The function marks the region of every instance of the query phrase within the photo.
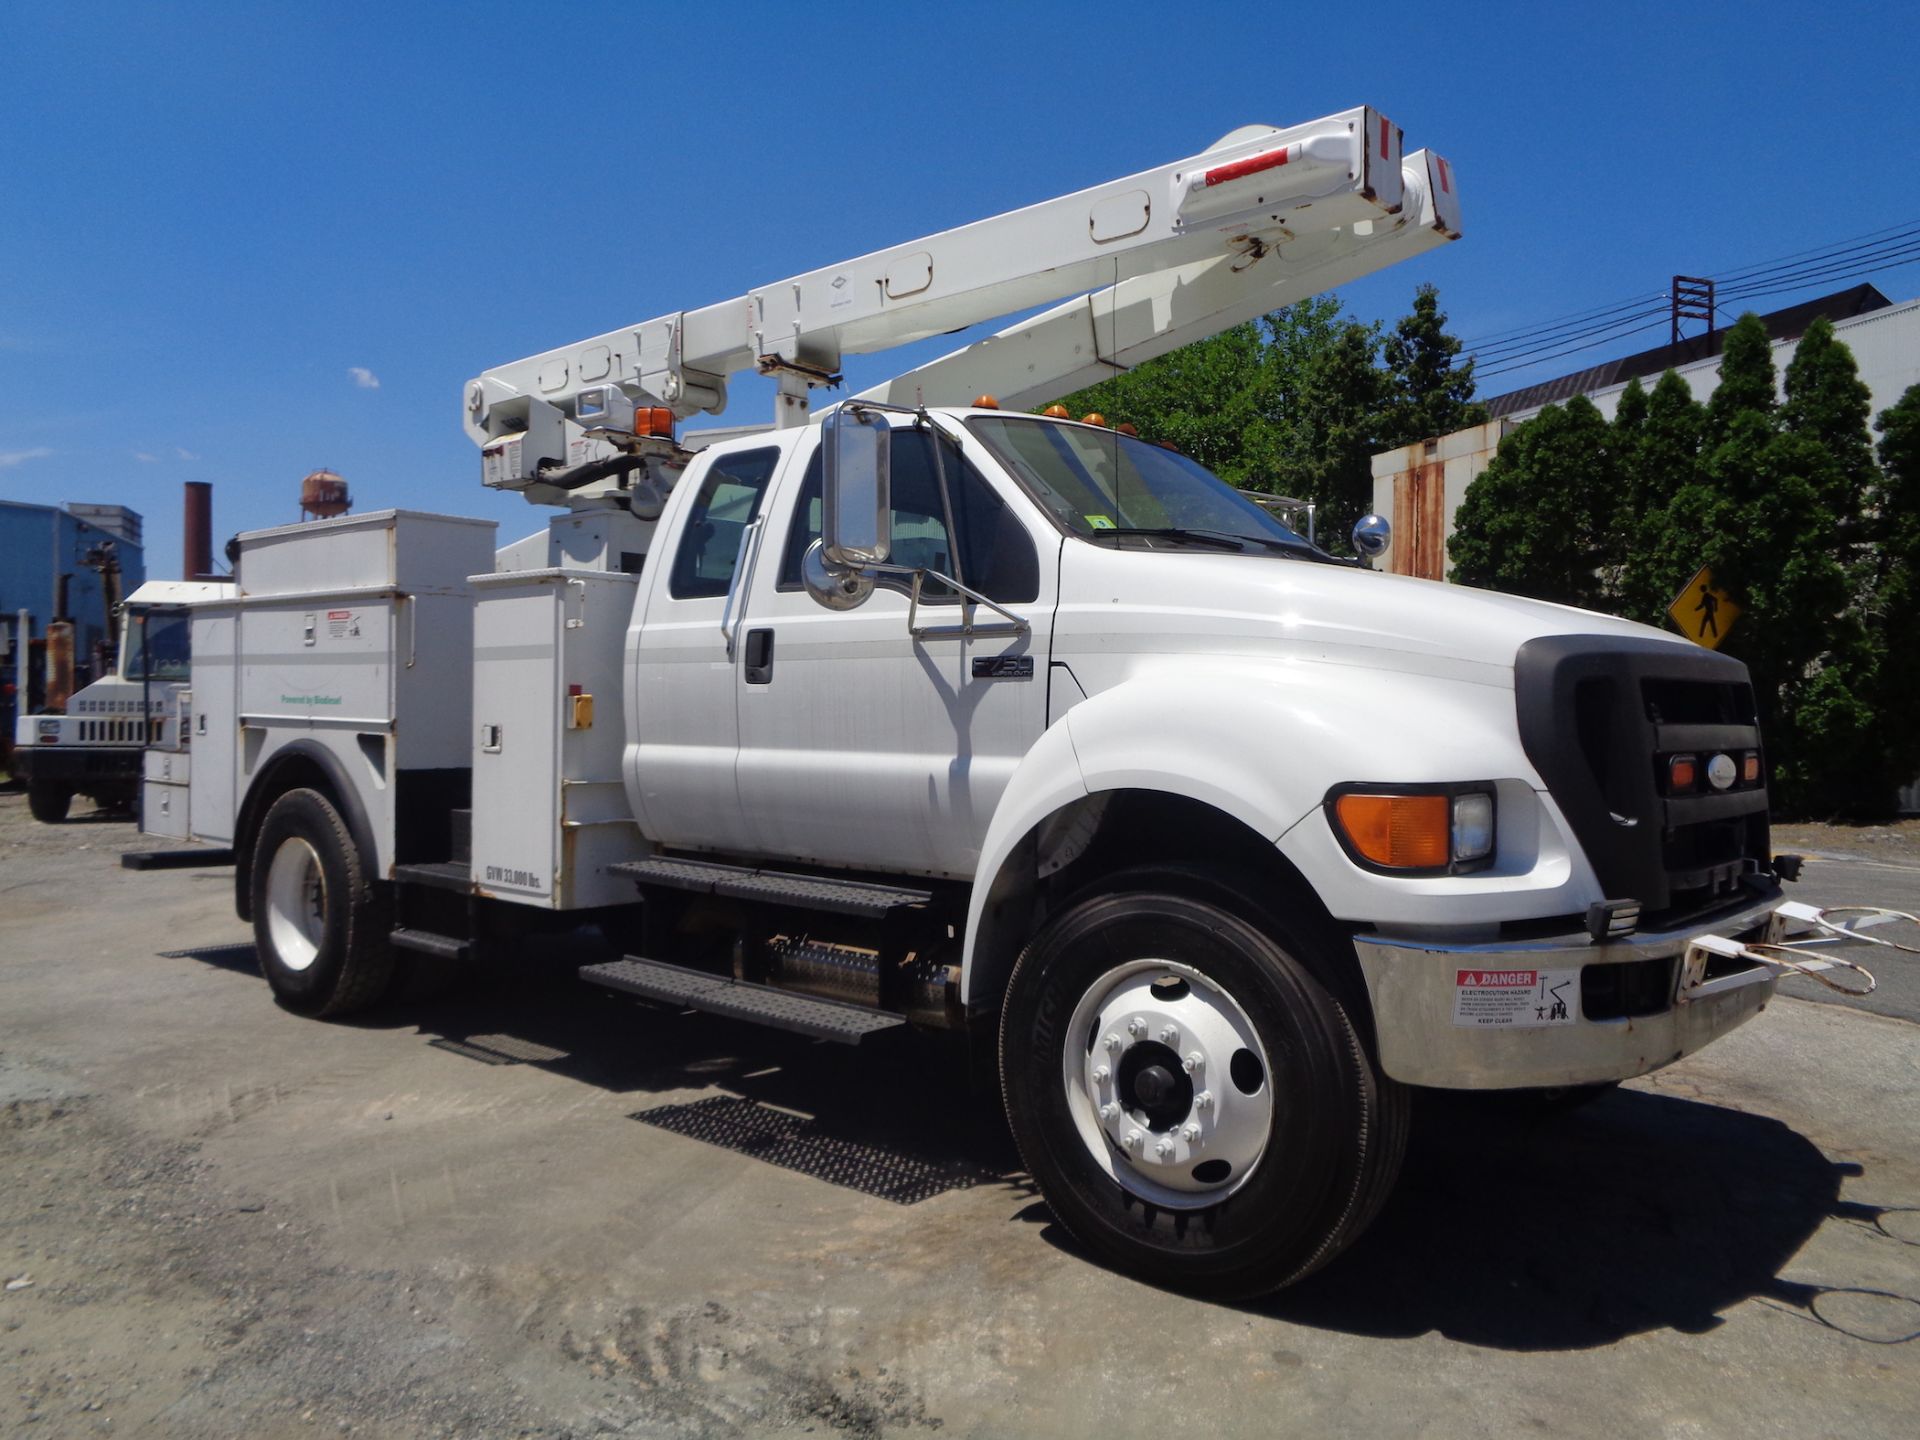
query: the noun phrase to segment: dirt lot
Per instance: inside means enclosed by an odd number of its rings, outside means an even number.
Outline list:
[[[273,1007],[230,904],[230,871],[125,872],[117,854],[141,844],[123,822],[33,826],[18,795],[0,793],[0,1341],[0,1430],[28,1436],[391,1436],[1232,1434],[1906,1436],[1920,1401],[1920,1028],[1890,1016],[1784,998],[1719,1046],[1574,1114],[1546,1118],[1438,1100],[1422,1105],[1414,1154],[1386,1216],[1352,1253],[1307,1284],[1254,1307],[1200,1305],[1104,1272],[1076,1253],[1027,1186],[990,1106],[966,1097],[956,1065],[919,1049],[853,1053],[708,1019],[649,1013],[577,985],[561,952],[432,1004],[395,1005],[359,1025],[315,1025]],[[1887,865],[1876,881],[1894,903],[1920,901],[1920,874]]]

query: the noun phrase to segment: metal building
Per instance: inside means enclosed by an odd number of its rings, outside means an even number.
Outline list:
[[[98,548],[110,542],[120,573],[118,595],[124,596],[146,580],[140,515],[121,506],[63,507],[0,499],[0,734],[11,738],[17,699],[14,693],[18,666],[18,614],[26,610],[35,651],[50,619],[58,618],[63,576],[67,617],[74,623],[75,655],[86,683],[97,677],[91,673],[93,658],[115,633],[109,595],[98,567]]]

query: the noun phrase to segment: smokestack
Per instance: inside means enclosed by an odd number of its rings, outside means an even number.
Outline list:
[[[212,577],[211,482],[186,481],[184,487],[183,543],[183,579],[190,580]]]

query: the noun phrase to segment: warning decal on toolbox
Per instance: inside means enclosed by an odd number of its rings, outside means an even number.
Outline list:
[[[1574,1023],[1577,1018],[1579,970],[1457,970],[1452,1023],[1457,1026],[1480,1027],[1533,1028]]]

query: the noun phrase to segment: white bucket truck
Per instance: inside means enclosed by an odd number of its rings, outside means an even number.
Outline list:
[[[1112,428],[1020,412],[1090,380],[1456,237],[1452,171],[1366,108],[1289,130],[1249,126],[1190,159],[488,371],[463,396],[488,484],[567,508],[544,535],[494,554],[491,525],[398,510],[240,536],[236,594],[196,607],[191,833],[236,850],[238,903],[281,1004],[326,1017],[379,999],[401,951],[455,965],[533,916],[607,922],[635,953],[582,974],[631,994],[852,1043],[904,1025],[962,1028],[996,1053],[1014,1137],[1055,1214],[1098,1256],[1207,1294],[1257,1294],[1315,1270],[1359,1233],[1390,1190],[1406,1137],[1409,1086],[1491,1089],[1597,1086],[1664,1066],[1743,1022],[1773,994],[1771,970],[1736,959],[1702,970],[1691,937],[1759,935],[1779,902],[1754,701],[1743,666],[1658,632],[1595,614],[1378,573],[1328,557],[1190,459]],[[810,420],[812,389],[835,382],[841,359],[1091,290]],[[727,377],[750,366],[779,380],[776,424],[690,453],[673,439],[675,421],[724,407]]]
[[[45,824],[66,820],[73,799],[81,794],[104,806],[132,808],[142,791],[143,774],[170,782],[177,771],[184,782],[186,742],[179,723],[191,678],[189,624],[183,606],[193,601],[216,598],[231,589],[220,582],[151,581],[139,586],[120,609],[120,633],[114,672],[74,693],[58,713],[22,715],[15,720],[13,772],[26,786],[30,813]],[[172,791],[156,791],[155,833],[165,833]],[[17,693],[26,696],[27,627],[23,618],[17,650],[21,670]],[[168,758],[142,756],[149,745]]]

